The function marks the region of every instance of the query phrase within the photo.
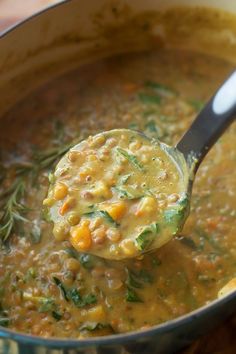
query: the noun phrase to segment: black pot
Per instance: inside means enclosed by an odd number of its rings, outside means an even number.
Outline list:
[[[156,21],[168,20],[168,15],[161,16],[171,1],[166,1],[164,5],[162,1],[150,1],[140,0],[135,2],[123,1],[104,1],[100,0],[84,2],[76,0],[71,0],[49,8],[19,24],[5,33],[0,38],[0,115],[7,111],[11,106],[41,84],[67,70],[97,59],[132,50],[136,51],[148,48],[154,45],[162,45],[166,41],[171,45],[176,45],[177,38],[180,48],[185,47],[185,42],[189,40],[189,32],[185,38],[183,31],[178,31],[178,23],[181,27],[185,20],[185,16],[175,17],[176,25],[175,38],[169,37],[163,22],[161,34],[155,31]],[[210,304],[186,315],[147,330],[123,334],[80,340],[62,339],[47,339],[21,334],[2,328],[0,332],[0,352],[6,354],[60,354],[65,353],[69,354],[82,353],[90,354],[97,353],[108,354],[129,353],[136,354],[173,353],[186,346],[221,322],[234,311],[236,304],[236,291],[223,298],[214,301]],[[236,57],[236,47],[229,52],[222,53],[221,43],[214,45],[213,51],[229,58]],[[208,22],[203,20],[200,26],[208,28],[209,38],[204,38],[204,43],[211,42],[211,34],[215,35],[215,31]],[[196,39],[196,32],[192,49],[199,50],[200,46]],[[126,31],[128,22],[132,23],[132,30]],[[225,1],[224,5],[230,5],[230,1]],[[144,15],[140,17],[139,13],[144,11]]]

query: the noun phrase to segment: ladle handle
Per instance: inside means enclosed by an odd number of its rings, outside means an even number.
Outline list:
[[[192,168],[193,172],[195,172],[206,154],[221,135],[234,119],[236,114],[236,71],[234,71],[205,106],[194,121],[188,130],[177,144],[177,149],[182,152],[186,160]]]

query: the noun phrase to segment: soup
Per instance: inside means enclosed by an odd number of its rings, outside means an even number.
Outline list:
[[[50,178],[51,182],[48,195],[43,203],[46,207],[49,217],[54,223],[53,234],[58,241],[69,240],[73,247],[79,252],[84,251],[108,259],[116,259],[133,258],[153,249],[160,247],[171,239],[179,230],[188,211],[187,174],[188,170],[184,159],[180,153],[175,152],[183,165],[179,166],[174,156],[170,155],[168,146],[154,139],[149,139],[144,135],[129,129],[114,129],[88,138],[72,148],[59,162]]]
[[[208,303],[217,297],[218,292],[236,275],[235,208],[236,204],[235,187],[235,123],[222,137],[205,159],[198,172],[194,186],[190,215],[182,232],[160,249],[137,258],[123,261],[110,261],[75,250],[68,240],[58,242],[53,235],[53,226],[42,207],[49,185],[48,176],[62,155],[77,142],[101,131],[119,128],[129,128],[145,132],[147,136],[174,145],[191,123],[203,104],[232,69],[230,64],[216,58],[183,51],[162,49],[158,51],[122,56],[98,62],[84,67],[55,80],[33,94],[12,109],[2,120],[1,137],[1,222],[0,233],[1,237],[0,290],[1,307],[0,325],[22,332],[47,337],[64,337],[79,338],[125,332],[149,327],[180,316]]]

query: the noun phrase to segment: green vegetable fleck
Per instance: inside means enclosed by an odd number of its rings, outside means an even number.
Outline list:
[[[161,101],[161,97],[160,96],[155,94],[139,93],[139,95],[138,96],[140,101],[144,104],[154,104],[159,105]]]
[[[127,151],[121,148],[117,148],[117,152],[124,157],[135,167],[139,170],[142,171],[144,171],[144,169],[142,165],[138,160],[136,156],[127,152]]]
[[[155,223],[153,223],[144,228],[144,230],[137,236],[136,241],[139,250],[143,251],[150,247],[150,246],[160,231],[160,229],[159,224]]]
[[[135,290],[129,287],[127,287],[126,297],[126,301],[129,302],[141,302],[139,303],[143,302],[143,301],[136,292]]]
[[[94,211],[83,214],[83,216],[90,218],[99,217],[101,217],[105,219],[105,221],[106,221],[114,226],[116,226],[117,228],[118,224],[116,222],[110,215],[107,211],[101,210],[96,210],[98,211]]]

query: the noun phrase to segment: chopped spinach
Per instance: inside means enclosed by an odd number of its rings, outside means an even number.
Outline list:
[[[38,301],[40,305],[38,309],[39,312],[48,312],[53,310],[55,306],[55,302],[53,298],[47,297],[49,298],[45,297],[39,297],[39,300]]]
[[[176,95],[176,92],[167,86],[156,82],[150,81],[146,81],[145,84],[146,87],[153,90],[153,91],[157,92],[160,96],[164,96],[164,97],[168,96],[172,96]]]
[[[8,316],[7,310],[4,310],[1,303],[0,304],[0,326],[4,327],[8,327],[10,323],[10,320]]]
[[[54,283],[57,285],[61,292],[63,296],[66,301],[69,301],[69,299],[67,295],[67,292],[65,287],[59,278],[55,277],[53,277]]]
[[[111,224],[112,224],[112,225],[117,227],[119,225],[116,222],[110,215],[107,211],[101,210],[96,210],[98,211],[94,211],[87,213],[83,214],[83,216],[91,218],[97,217],[101,217],[105,219],[104,220]]]
[[[188,101],[189,103],[197,112],[201,110],[204,106],[204,102],[199,100],[193,99],[192,99]]]
[[[128,274],[127,283],[128,287],[135,288],[142,288],[143,286],[137,276],[138,275],[134,273],[136,272],[130,271],[132,270],[127,269]]]
[[[62,314],[60,312],[56,311],[52,311],[52,317],[57,321],[61,320],[62,316]]]
[[[87,305],[93,304],[97,302],[97,299],[95,295],[93,294],[89,294],[82,297],[80,293],[77,289],[73,288],[67,291],[67,295],[69,299],[73,302],[76,307],[83,307]]]
[[[160,231],[159,224],[155,223],[153,223],[149,225],[136,237],[136,240],[139,250],[146,250],[151,244],[152,243],[159,232]]]
[[[128,127],[129,129],[138,130],[138,124],[134,122],[133,122],[129,124]]]
[[[126,174],[128,175],[124,175],[120,178],[120,182],[123,186],[123,184],[127,184],[125,183],[130,179],[131,175],[132,174]]]
[[[94,268],[96,264],[97,257],[89,254],[84,253],[80,253],[79,256],[79,260],[81,264],[85,269],[90,270]]]
[[[135,155],[129,153],[125,150],[121,148],[118,148],[116,149],[118,153],[124,157],[135,167],[139,170],[142,171],[144,170],[142,164],[140,163]]]
[[[61,291],[63,296],[66,301],[71,301],[75,304],[74,305],[80,308],[86,306],[86,305],[95,304],[97,301],[97,297],[93,294],[89,294],[82,296],[78,290],[74,288],[71,288],[67,289],[58,278],[54,277],[53,276],[54,281]]]
[[[151,273],[145,269],[141,269],[137,275],[138,275],[139,279],[141,279],[144,283],[148,283],[149,284],[153,283],[153,277]]]
[[[129,287],[127,287],[126,297],[126,301],[129,302],[143,302],[143,301],[136,292],[135,290]]]
[[[139,93],[138,97],[140,101],[144,104],[155,104],[159,105],[161,101],[161,97],[160,96],[156,94],[151,94],[145,93],[141,92],[143,93]]]
[[[131,200],[135,199],[139,199],[143,197],[143,195],[139,195],[135,194],[136,192],[132,190],[130,189],[132,188],[127,189],[127,188],[125,189],[119,186],[115,186],[117,187],[112,187],[112,189],[116,191],[118,193],[118,197],[121,199],[127,199]]]
[[[153,283],[153,277],[148,270],[144,269],[139,270],[141,271],[136,272],[132,270],[128,269],[127,270],[128,274],[127,283],[128,287],[133,288],[143,288],[144,283],[148,283],[149,284]]]
[[[155,121],[152,120],[150,121],[145,124],[145,129],[146,129],[150,132],[155,133],[159,132],[158,131]]]
[[[176,234],[181,228],[182,227],[187,216],[189,211],[188,202],[188,198],[184,197],[174,206],[164,211],[164,219],[167,225],[171,226],[173,234]]]

